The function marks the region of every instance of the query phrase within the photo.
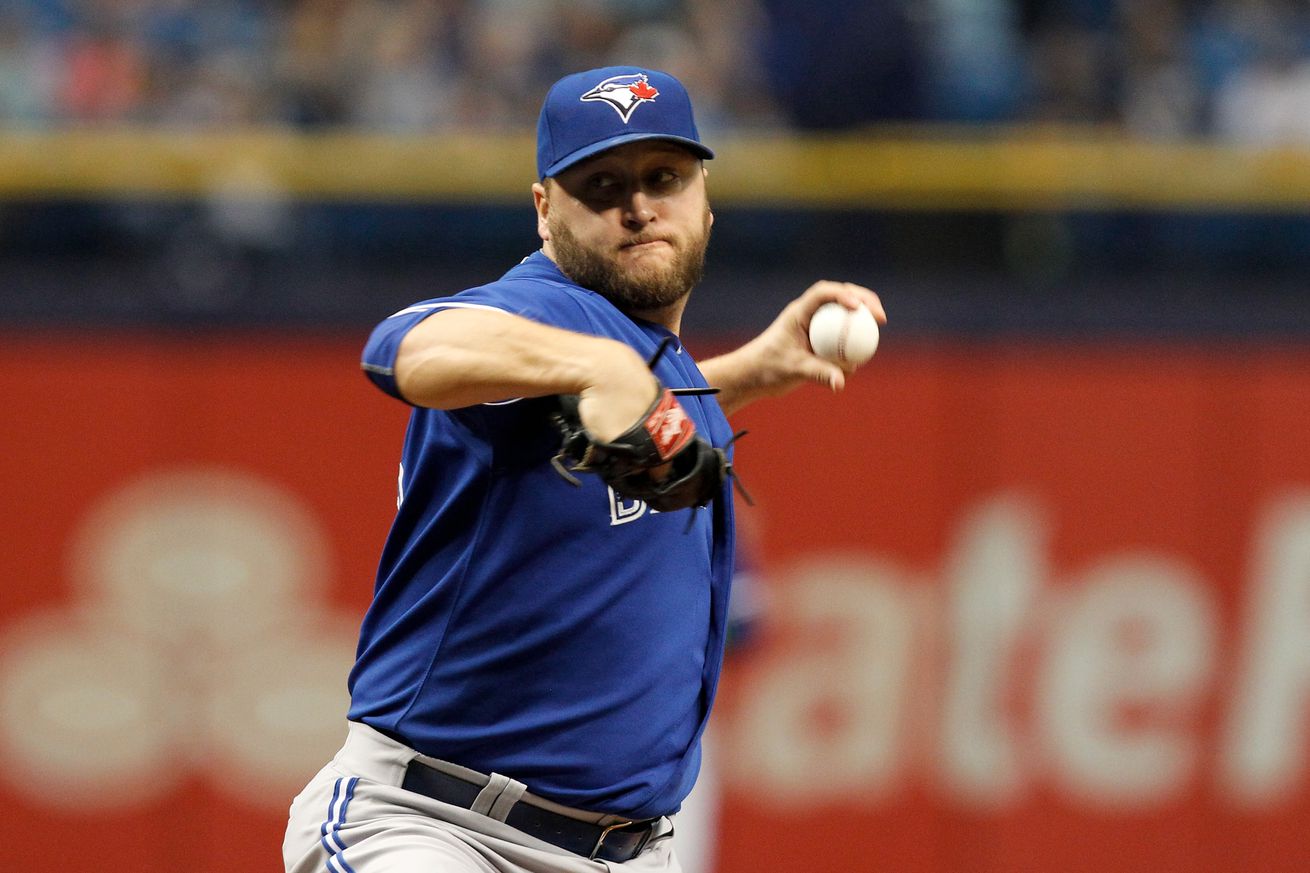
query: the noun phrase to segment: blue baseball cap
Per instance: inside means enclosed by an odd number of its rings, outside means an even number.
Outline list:
[[[702,159],[713,159],[714,153],[701,142],[694,120],[690,98],[680,82],[668,73],[629,67],[606,67],[565,76],[552,86],[545,99],[538,122],[537,159],[539,178],[551,177],[578,162],[619,145],[644,139],[659,139],[679,144]]]

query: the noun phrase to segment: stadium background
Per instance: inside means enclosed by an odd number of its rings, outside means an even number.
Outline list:
[[[1310,698],[1310,210],[1310,24],[1303,4],[1256,0],[834,2],[619,0],[577,2],[322,0],[246,2],[14,0],[0,10],[0,467],[5,547],[0,553],[0,826],[8,864],[27,871],[275,870],[286,801],[340,740],[344,674],[390,512],[404,411],[369,388],[354,364],[370,325],[405,304],[493,277],[535,245],[528,205],[534,112],[560,72],[626,59],[679,73],[699,100],[717,218],[707,277],[688,314],[687,343],[703,356],[752,334],[814,277],[848,278],[879,290],[891,317],[878,358],[839,399],[814,388],[742,413],[741,470],[753,492],[767,609],[756,642],[731,663],[715,722],[724,786],[720,871],[1305,871]]]

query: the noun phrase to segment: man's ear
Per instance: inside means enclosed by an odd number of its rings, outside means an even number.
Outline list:
[[[703,181],[707,183],[709,172],[708,168],[702,160],[701,165],[702,177]],[[712,227],[714,220],[714,214],[707,204],[707,212],[709,216],[709,223]]]
[[[544,242],[550,239],[547,218],[550,206],[548,186],[551,180],[547,179],[542,182],[533,183],[532,190],[534,205],[537,215],[537,233]]]

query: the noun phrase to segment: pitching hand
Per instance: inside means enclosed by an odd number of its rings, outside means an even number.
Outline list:
[[[865,305],[879,323],[886,323],[886,314],[878,296],[868,288],[850,283],[820,280],[783,309],[775,320],[757,337],[734,351],[704,362],[700,367],[709,384],[720,388],[719,401],[725,411],[731,412],[761,397],[784,394],[809,380],[825,385],[835,392],[844,388],[847,375],[855,370],[854,365],[840,365],[819,357],[811,349],[808,337],[809,322],[816,310],[825,303],[835,301],[849,308]]]

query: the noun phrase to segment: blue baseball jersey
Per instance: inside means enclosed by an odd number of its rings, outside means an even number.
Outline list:
[[[643,818],[675,812],[695,781],[700,759],[699,743],[715,692],[723,656],[734,545],[731,488],[704,509],[660,513],[616,495],[595,475],[580,474],[581,488],[564,481],[549,462],[559,447],[560,435],[549,419],[550,398],[509,399],[450,411],[414,408],[403,445],[398,511],[382,553],[374,597],[362,626],[356,664],[350,676],[351,718],[399,736],[424,754],[520,780],[534,793],[571,806]],[[553,326],[623,341],[648,360],[665,338],[674,340],[654,369],[665,386],[706,386],[695,363],[670,330],[624,315],[602,296],[572,283],[539,251],[491,284],[411,306],[380,323],[365,346],[363,369],[379,387],[399,398],[392,370],[401,339],[418,321],[452,307],[494,308]],[[713,395],[680,398],[700,433],[721,448],[732,438],[728,422]]]

